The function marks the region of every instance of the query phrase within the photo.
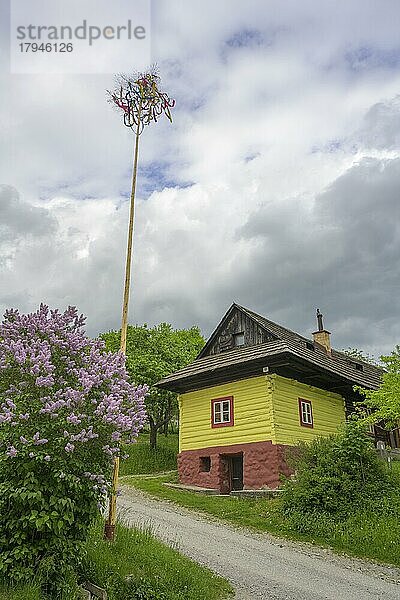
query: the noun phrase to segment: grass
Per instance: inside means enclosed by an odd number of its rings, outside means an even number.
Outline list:
[[[228,581],[202,566],[179,554],[179,552],[167,546],[153,537],[150,530],[144,531],[127,527],[118,522],[115,543],[110,543],[103,540],[104,521],[100,519],[91,529],[85,548],[85,554],[79,576],[80,580],[88,580],[105,589],[109,600],[219,600],[229,597],[232,593],[232,589]],[[26,586],[18,589],[0,585],[0,600],[43,600],[44,597],[36,586]]]
[[[237,525],[249,527],[258,531],[269,532],[275,535],[328,547],[337,552],[343,552],[350,555],[395,565],[400,567],[400,529],[399,506],[388,502],[385,510],[380,512],[361,511],[350,514],[347,519],[337,520],[319,515],[302,516],[295,522],[285,517],[282,511],[280,499],[250,499],[230,497],[207,496],[192,492],[165,487],[162,483],[177,480],[176,474],[150,478],[133,477],[124,482],[153,495],[176,503],[182,506],[203,512]]]
[[[121,462],[121,475],[149,474],[153,473],[171,471],[177,469],[178,439],[178,434],[169,434],[166,436],[160,433],[157,437],[157,449],[151,450],[149,443],[149,435],[144,433],[139,435],[138,441],[125,449],[129,457]]]
[[[6,585],[0,585],[0,600],[41,600],[40,592],[38,587],[34,585],[30,586],[29,585],[18,588],[10,588]]]
[[[215,600],[228,597],[232,591],[230,584],[224,579],[214,574],[209,570],[197,564],[155,539],[149,531],[141,531],[118,524],[116,540],[112,545],[102,539],[103,523],[99,522],[92,530],[87,545],[87,556],[83,568],[84,577],[94,582],[107,590],[109,600]]]
[[[400,475],[400,461],[398,460],[394,460],[396,461],[392,461],[388,467],[393,473],[396,473]]]

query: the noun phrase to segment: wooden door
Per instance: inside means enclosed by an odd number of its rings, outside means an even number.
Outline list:
[[[239,455],[233,456],[230,458],[231,484],[231,490],[243,490],[243,454]]]

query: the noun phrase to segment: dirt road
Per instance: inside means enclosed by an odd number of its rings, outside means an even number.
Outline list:
[[[129,524],[139,526],[150,526],[155,535],[181,552],[230,580],[235,590],[237,600],[263,599],[274,600],[400,600],[400,570],[371,564],[367,562],[336,556],[329,551],[315,548],[309,545],[280,540],[264,533],[255,533],[224,524],[215,519],[202,516],[167,502],[154,499],[132,488],[125,486],[118,500],[120,513]]]

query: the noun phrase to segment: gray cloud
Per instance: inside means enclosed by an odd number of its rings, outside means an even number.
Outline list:
[[[398,150],[400,147],[400,96],[397,96],[389,101],[381,102],[374,105],[369,109],[364,118],[363,123],[355,138],[359,143],[368,148],[376,148],[382,150]]]
[[[365,159],[362,163],[351,168],[315,199],[314,210],[308,214],[296,199],[288,201],[287,207],[261,207],[239,231],[245,239],[258,239],[259,245],[255,253],[252,273],[240,273],[239,277],[247,288],[246,299],[256,298],[260,311],[283,317],[287,323],[304,331],[304,325],[308,322],[309,332],[314,325],[311,311],[320,306],[326,311],[329,325],[336,334],[336,343],[343,347],[351,345],[365,347],[379,352],[379,336],[387,352],[400,338],[400,327],[398,317],[398,302],[400,279],[400,206],[398,196],[400,181],[400,159],[384,161]]]
[[[21,236],[30,235],[36,237],[54,233],[56,223],[49,213],[43,208],[33,206],[21,200],[17,191],[10,186],[0,185],[0,241],[3,239],[15,239]]]

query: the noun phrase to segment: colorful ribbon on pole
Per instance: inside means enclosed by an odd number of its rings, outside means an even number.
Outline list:
[[[136,130],[139,129],[139,134],[141,134],[145,126],[153,122],[157,122],[158,118],[163,114],[172,122],[171,110],[175,105],[175,100],[171,99],[165,92],[161,92],[158,87],[160,79],[155,73],[151,72],[134,77],[120,76],[118,82],[118,88],[113,91],[108,91],[110,101],[123,111],[123,121],[126,126]]]

